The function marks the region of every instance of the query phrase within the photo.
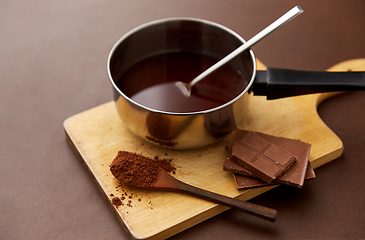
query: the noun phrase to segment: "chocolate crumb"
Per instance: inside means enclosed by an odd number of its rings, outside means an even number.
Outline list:
[[[113,197],[112,200],[113,205],[117,207],[117,208],[122,205],[123,205],[123,203],[120,199],[119,197]]]

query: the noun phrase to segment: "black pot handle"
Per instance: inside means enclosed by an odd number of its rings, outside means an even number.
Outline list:
[[[365,90],[365,72],[327,72],[305,71],[275,68],[267,68],[267,71],[257,71],[257,75],[253,85],[253,89],[254,95],[258,95],[267,96],[267,99],[274,99],[307,94],[327,92],[346,91],[361,90]]]

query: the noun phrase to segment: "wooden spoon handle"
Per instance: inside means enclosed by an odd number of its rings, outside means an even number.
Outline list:
[[[277,216],[277,210],[269,208],[259,205],[243,201],[233,198],[222,195],[208,191],[186,184],[180,181],[175,185],[176,191],[177,189],[181,192],[187,193],[194,196],[216,203],[224,205],[229,207],[238,209],[249,214],[256,216],[269,221],[274,222]]]

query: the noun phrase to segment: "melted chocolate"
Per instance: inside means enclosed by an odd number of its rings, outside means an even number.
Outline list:
[[[142,60],[131,67],[126,72],[118,81],[117,85],[128,97],[141,104],[150,108],[163,111],[184,113],[185,112],[193,112],[205,110],[217,107],[233,99],[241,93],[246,87],[248,83],[247,79],[241,72],[234,69],[227,64],[217,70],[195,85],[190,97],[185,96],[181,90],[176,86],[175,82],[179,81],[187,83],[219,60],[208,56],[195,53],[180,52],[155,55]]]

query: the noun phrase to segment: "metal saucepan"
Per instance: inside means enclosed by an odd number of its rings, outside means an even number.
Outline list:
[[[130,96],[137,91],[158,83],[162,80],[151,74],[146,76],[143,69],[134,70],[135,78],[134,82],[130,82],[125,76],[128,71],[138,63],[150,57],[161,54],[188,52],[212,57],[219,60],[224,57],[245,42],[243,38],[233,31],[219,24],[205,20],[189,18],[168,18],[147,23],[132,30],[119,39],[110,52],[108,60],[108,74],[114,89],[114,98],[117,111],[123,123],[132,133],[149,142],[165,147],[176,149],[190,149],[203,147],[215,143],[236,128],[242,121],[245,116],[249,102],[249,91],[253,91],[255,95],[265,95],[269,99],[273,99],[305,94],[333,91],[365,90],[365,72],[306,72],[293,70],[269,68],[265,71],[256,71],[256,59],[252,50],[245,51],[226,64],[241,75],[241,81],[232,83],[226,82],[227,92],[236,91],[233,97],[220,105],[209,109],[187,112],[163,111],[147,107],[133,100]]]

